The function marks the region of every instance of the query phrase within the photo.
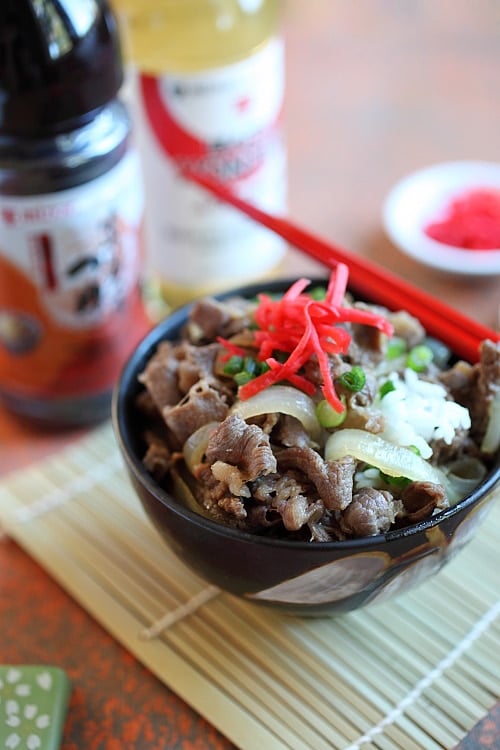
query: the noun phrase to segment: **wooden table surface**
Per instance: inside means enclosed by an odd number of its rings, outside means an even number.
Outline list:
[[[470,159],[500,161],[500,4],[487,0],[374,0],[288,0],[284,22],[287,51],[287,136],[289,152],[290,215],[298,222],[360,254],[365,255],[492,327],[498,326],[500,276],[481,279],[455,277],[424,268],[395,249],[381,230],[381,205],[394,182],[414,170],[440,161]],[[1,663],[54,663],[67,670],[74,686],[62,750],[128,750],[198,748],[229,750],[232,745],[142,667],[11,541],[0,542],[0,620],[2,624]],[[20,468],[57,450],[82,433],[39,433],[0,410],[0,473]],[[460,744],[461,750],[500,747],[500,709],[497,705]],[[287,272],[312,273],[320,267],[293,252],[287,262]]]

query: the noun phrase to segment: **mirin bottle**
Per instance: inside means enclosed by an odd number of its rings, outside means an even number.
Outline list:
[[[146,196],[147,266],[167,302],[174,305],[198,295],[258,279],[270,273],[280,264],[286,245],[280,238],[227,206],[181,176],[179,166],[220,180],[241,196],[276,214],[286,211],[286,155],[283,125],[284,74],[284,43],[280,34],[281,0],[143,0],[116,0],[116,7],[123,12],[135,71],[137,132],[143,160]]]

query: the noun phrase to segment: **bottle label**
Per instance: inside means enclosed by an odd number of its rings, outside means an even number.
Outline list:
[[[141,325],[141,335],[145,330],[145,317],[140,315],[138,286],[144,202],[137,153],[129,152],[116,166],[97,179],[73,188],[49,194],[17,197],[6,196],[0,197],[0,387],[11,392],[23,392],[49,396],[98,392],[112,385]]]
[[[136,100],[139,137],[142,149],[147,199],[146,212],[150,271],[168,282],[194,288],[257,277],[278,263],[284,252],[284,243],[269,231],[259,226],[230,207],[223,205],[201,188],[190,183],[179,174],[179,167],[201,172],[226,183],[238,194],[272,212],[284,213],[286,198],[286,161],[282,125],[282,112],[284,88],[283,41],[273,38],[251,57],[232,65],[194,74],[139,75]]]

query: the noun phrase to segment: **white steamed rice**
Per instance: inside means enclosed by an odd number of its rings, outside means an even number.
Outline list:
[[[385,417],[386,427],[381,435],[390,442],[403,446],[415,446],[425,460],[432,456],[431,441],[443,440],[447,444],[451,444],[456,432],[461,429],[469,429],[471,425],[469,411],[464,407],[448,399],[446,390],[442,385],[420,379],[414,370],[406,369],[403,377],[393,372],[389,377],[395,389],[387,393],[379,400],[378,407]]]

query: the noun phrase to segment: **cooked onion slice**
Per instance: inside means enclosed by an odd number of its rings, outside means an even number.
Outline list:
[[[203,425],[190,435],[184,444],[183,449],[183,454],[186,465],[191,473],[194,473],[194,468],[202,462],[211,433],[219,426],[220,422],[212,421]]]
[[[500,390],[499,390],[492,401],[489,408],[489,419],[487,427],[481,446],[481,450],[486,453],[493,454],[500,446]]]
[[[243,401],[236,401],[229,412],[238,416],[245,420],[258,415],[276,413],[285,414],[295,417],[300,421],[312,440],[318,443],[321,437],[321,427],[315,415],[315,406],[313,400],[306,394],[291,386],[279,385],[274,385]]]
[[[363,430],[352,428],[345,428],[331,434],[328,439],[325,446],[325,459],[329,461],[340,459],[348,455],[374,466],[387,475],[397,477],[402,476],[414,481],[427,481],[444,486],[447,493],[449,501],[452,501],[449,492],[453,495],[453,500],[456,499],[445,474],[408,448],[392,444],[378,435]]]

